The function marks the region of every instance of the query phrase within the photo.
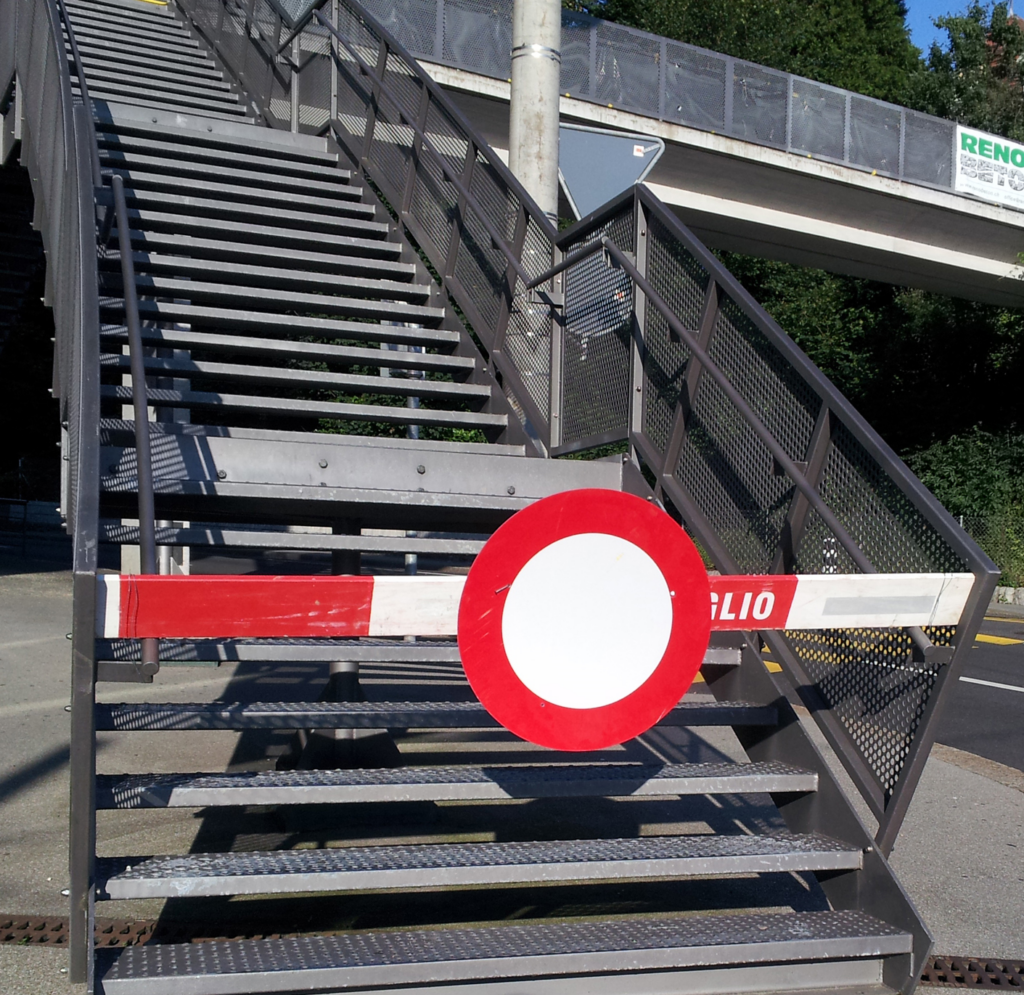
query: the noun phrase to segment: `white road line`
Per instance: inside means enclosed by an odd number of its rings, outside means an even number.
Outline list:
[[[961,676],[959,680],[965,682],[1000,689],[1020,692],[1024,693],[1024,687],[977,679]]]

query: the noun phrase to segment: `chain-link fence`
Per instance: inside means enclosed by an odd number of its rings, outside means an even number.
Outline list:
[[[965,530],[1002,570],[1000,585],[1015,588],[1024,588],[1024,514],[1017,512],[1005,512],[982,516],[959,516],[960,523]]]

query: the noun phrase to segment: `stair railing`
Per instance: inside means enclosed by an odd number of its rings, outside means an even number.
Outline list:
[[[377,188],[431,264],[470,327],[512,403],[552,456],[625,442],[637,472],[646,474],[655,496],[680,517],[717,568],[725,572],[973,572],[978,580],[958,627],[851,633],[788,633],[763,636],[878,819],[877,845],[890,851],[935,735],[935,719],[951,678],[961,667],[998,574],[994,566],[841,395],[716,260],[647,189],[637,187],[558,236],[512,176],[442,91],[396,40],[355,0],[334,0],[292,38],[291,57],[279,57],[284,24],[267,0],[215,5],[181,2],[247,88],[269,124],[331,135]]]
[[[140,574],[158,574],[155,529],[154,484],[149,429],[148,398],[130,227],[122,176],[114,174],[112,181],[113,204],[117,225],[132,390],[136,459],[139,529]],[[141,640],[141,674],[149,678],[159,670],[158,642],[154,637]]]
[[[589,448],[603,441],[625,441],[657,498],[678,516],[717,568],[725,573],[974,572],[976,584],[957,626],[869,631],[761,633],[760,637],[801,697],[878,820],[876,841],[883,854],[891,850],[934,739],[940,709],[964,664],[998,577],[997,568],[837,390],[716,259],[655,196],[641,185],[559,236],[564,263],[538,276],[565,270],[565,325],[563,333],[561,438],[552,445],[554,454]]]
[[[54,395],[60,402],[64,475],[62,507],[73,542],[73,618],[71,678],[70,823],[70,981],[87,981],[92,961],[93,860],[95,835],[95,731],[94,708],[96,581],[98,540],[99,458],[99,316],[95,134],[90,107],[74,97],[60,10],[55,0],[0,0],[0,38],[14,39],[18,80],[26,81],[26,91],[19,98],[22,127],[21,162],[29,167],[36,207],[36,221],[48,258],[48,303],[52,304],[55,328]]]
[[[485,356],[489,369],[540,450],[547,453],[552,443],[552,358],[559,338],[557,289],[529,292],[525,285],[553,263],[555,229],[498,157],[446,95],[399,44],[354,0],[330,0],[330,16],[322,9],[281,50],[290,33],[278,12],[265,0],[243,5],[223,0],[214,17],[211,4],[182,0],[182,7],[241,82],[268,124],[332,136],[357,170],[363,171],[428,261]]]

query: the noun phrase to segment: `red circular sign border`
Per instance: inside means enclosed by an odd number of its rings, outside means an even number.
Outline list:
[[[710,587],[705,566],[687,533],[661,509],[635,496],[612,490],[586,489],[559,493],[533,503],[513,516],[494,533],[476,559],[468,575],[459,608],[458,640],[464,671],[474,691],[493,717],[517,736],[543,746],[566,751],[586,751],[606,748],[632,739],[658,722],[685,695],[701,665],[710,635]],[[613,535],[634,543],[655,561],[672,592],[673,616],[669,640],[659,665],[642,685],[621,700],[596,708],[576,709],[549,703],[526,687],[512,669],[504,649],[501,626],[505,600],[515,578],[531,558],[556,540],[591,531]],[[610,624],[628,624],[628,619],[618,619]]]

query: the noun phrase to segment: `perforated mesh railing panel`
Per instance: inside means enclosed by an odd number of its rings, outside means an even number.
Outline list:
[[[568,269],[565,276],[565,311],[562,354],[561,445],[564,449],[578,448],[594,439],[625,438],[627,432],[630,383],[630,355],[634,305],[632,283],[622,270],[611,268],[600,253],[595,253]],[[635,213],[631,203],[627,203],[618,214],[604,221],[580,238],[563,244],[563,253],[568,255],[606,236],[626,251],[632,251],[635,240]]]

